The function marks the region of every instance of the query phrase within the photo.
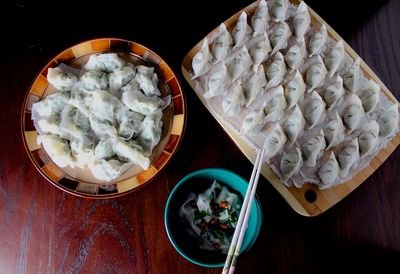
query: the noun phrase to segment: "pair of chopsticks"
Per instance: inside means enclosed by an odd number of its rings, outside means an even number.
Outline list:
[[[253,203],[254,198],[263,161],[264,146],[261,151],[259,149],[258,151],[256,159],[252,173],[246,193],[242,206],[238,220],[230,246],[225,264],[223,269],[222,274],[230,274],[234,273],[236,264],[244,237],[248,225],[248,221]]]

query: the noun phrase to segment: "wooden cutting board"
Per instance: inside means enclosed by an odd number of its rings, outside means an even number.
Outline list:
[[[302,188],[286,187],[267,165],[263,165],[262,172],[263,176],[273,185],[295,211],[304,216],[316,216],[326,211],[345,197],[361,184],[384,162],[400,143],[400,132],[390,142],[387,147],[381,150],[370,162],[366,167],[361,170],[350,180],[342,184],[333,187],[329,189],[321,190],[316,185],[310,184],[305,184]],[[256,157],[256,151],[251,147],[247,143],[242,136],[236,133],[216,112],[208,103],[203,96],[198,96],[201,101],[231,138],[250,161],[254,164]],[[195,81],[191,79],[190,73],[193,56],[199,51],[203,39],[189,51],[183,60],[181,68],[185,79],[195,91]],[[381,87],[381,91],[394,103],[399,104],[397,100],[383,83],[365,62],[361,59],[360,67],[366,78],[374,80]],[[327,26],[327,30],[330,37],[336,41],[343,40],[318,14],[308,7],[311,18],[311,26],[318,29],[323,23]],[[254,13],[258,5],[258,1],[237,12],[224,22],[228,29],[235,25],[240,14],[244,11],[250,16]],[[360,57],[344,40],[344,46],[347,53],[355,60]],[[218,26],[206,36],[210,39],[214,33],[218,32]],[[291,3],[298,5],[301,1],[290,0]]]

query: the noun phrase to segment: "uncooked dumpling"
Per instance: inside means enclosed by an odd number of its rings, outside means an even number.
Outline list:
[[[293,19],[293,26],[294,32],[298,40],[300,39],[304,39],[305,32],[306,34],[309,29],[311,20],[310,17],[306,3],[303,0],[298,6],[296,10],[296,12]]]
[[[306,74],[307,92],[308,93],[317,88],[323,85],[327,74],[327,71],[325,66],[320,56],[318,56],[317,59],[316,63],[315,63],[309,67]]]
[[[339,99],[343,96],[344,92],[343,84],[343,80],[338,74],[335,82],[327,87],[324,94],[324,99],[328,108],[328,110],[330,110],[335,106]]]
[[[322,185],[321,183],[320,187],[321,189],[325,189],[330,187],[337,181],[340,170],[339,164],[338,163],[333,152],[331,151],[330,155],[327,161],[322,165],[318,171],[318,174],[321,180]]]
[[[362,103],[363,108],[366,114],[370,113],[371,112],[375,109],[379,102],[380,98],[380,86],[371,79],[367,80],[363,88],[358,92],[358,96],[359,96]]]
[[[249,38],[252,31],[251,27],[248,25],[247,20],[247,16],[246,12],[242,12],[235,26],[232,31],[232,35],[235,46],[236,47],[243,45]]]
[[[223,99],[222,103],[222,107],[224,112],[226,116],[233,116],[239,113],[242,109],[245,104],[245,97],[243,93],[242,87],[238,81],[235,81],[228,90],[228,95]]]
[[[351,65],[343,76],[343,82],[345,87],[352,93],[353,93],[357,92],[359,88],[361,72],[360,69],[360,58],[359,58]]]
[[[309,54],[310,58],[311,56],[319,54],[324,50],[326,42],[327,42],[328,38],[327,30],[325,24],[322,24],[322,25],[319,31],[315,32],[311,37],[309,43]]]
[[[367,156],[367,155],[377,147],[379,140],[379,126],[377,122],[373,120],[368,124],[368,125],[366,129],[359,135],[358,140],[360,151],[361,157]]]
[[[326,144],[323,130],[321,129],[318,135],[306,139],[306,141],[302,146],[302,150],[304,158],[305,158],[304,165],[308,167],[315,167],[316,163],[316,162],[322,155],[322,153],[326,146]]]
[[[264,155],[267,160],[275,156],[278,152],[282,150],[283,147],[287,140],[287,138],[284,132],[279,123],[276,123],[272,130],[267,134],[264,145],[265,151]]]
[[[250,54],[252,58],[253,62],[253,70],[256,71],[261,63],[263,63],[269,56],[269,52],[271,52],[271,47],[270,42],[266,33],[263,33],[265,34],[259,36],[259,38],[250,48]]]
[[[275,122],[281,119],[284,115],[284,111],[286,107],[286,102],[283,91],[283,87],[281,85],[277,87],[272,89],[271,90],[271,97],[266,103],[264,110],[265,117],[264,122],[267,123],[271,122]]]
[[[252,29],[253,27],[253,36],[256,36],[265,32],[269,27],[269,19],[270,21],[267,4],[265,0],[260,0],[257,8],[251,19]]]
[[[378,117],[377,121],[379,125],[379,135],[383,137],[391,136],[393,133],[397,131],[399,124],[399,118],[398,107],[397,103],[396,103],[391,106]]]
[[[227,30],[225,24],[222,23],[219,28],[219,32],[218,33],[214,39],[212,45],[212,50],[215,61],[215,62],[222,61],[223,61],[230,51],[230,48],[232,44],[232,38],[230,34]]]
[[[275,55],[274,60],[270,66],[268,68],[266,73],[268,81],[267,86],[266,84],[266,89],[277,86],[282,82],[286,73],[286,66],[284,60],[284,58],[280,52],[277,52]]]
[[[269,37],[271,44],[273,48],[271,55],[275,54],[278,51],[287,47],[287,43],[289,38],[292,34],[290,28],[287,23],[284,22],[280,22],[276,24],[272,30],[272,32]]]
[[[300,74],[298,70],[296,70],[295,76],[289,81],[285,89],[285,94],[286,100],[288,104],[288,109],[292,108],[293,106],[297,104],[302,97],[303,97],[306,90],[306,86],[303,79],[302,75]]]
[[[281,22],[285,21],[288,10],[289,4],[288,0],[276,0],[274,1],[273,1],[270,14],[271,14],[272,20],[276,22]]]
[[[343,141],[343,134],[345,130],[342,120],[337,112],[336,113],[336,119],[330,121],[324,128],[324,134],[328,145],[327,149],[328,149],[337,145]]]
[[[313,91],[312,95],[308,98],[308,103],[306,104],[304,117],[308,123],[309,128],[307,129],[311,129],[316,125],[317,125],[324,113],[325,103],[317,92]]]
[[[291,146],[297,139],[302,132],[304,128],[305,124],[305,120],[301,111],[298,105],[296,105],[294,109],[287,119],[283,126],[283,129],[289,141],[290,141],[288,145]]]
[[[343,40],[340,40],[329,52],[325,57],[324,62],[328,71],[328,77],[331,78],[335,73],[338,69],[344,57],[344,51]]]
[[[360,123],[361,119],[364,115],[364,110],[363,110],[361,101],[359,97],[353,94],[346,98],[346,104],[348,105],[347,109],[344,114],[343,119],[344,123],[348,129],[350,133],[358,127]]]
[[[235,80],[248,71],[252,64],[252,59],[246,47],[247,46],[242,46],[235,54],[232,61],[228,64],[227,68],[232,80]]]
[[[290,72],[291,72],[300,68],[299,67],[304,63],[304,57],[305,59],[307,53],[305,45],[304,38],[299,39],[299,44],[295,44],[289,48],[285,56],[285,60],[289,68],[291,68]]]
[[[338,154],[338,158],[341,169],[340,172],[340,176],[344,178],[345,177],[347,176],[350,169],[359,159],[359,146],[357,138],[355,138]]]
[[[249,78],[244,80],[243,85],[244,90],[246,99],[246,107],[248,106],[255,101],[256,98],[260,95],[263,90],[263,88],[267,83],[267,82],[264,71],[263,66],[259,66],[258,70],[256,72],[252,73],[250,77]]]
[[[212,55],[209,50],[209,43],[207,38],[205,38],[200,49],[193,58],[192,62],[192,66],[194,73],[194,77],[197,77],[205,73],[211,68],[212,60]]]
[[[299,148],[296,148],[296,150],[292,152],[286,153],[284,152],[280,162],[280,168],[282,177],[281,179],[285,182],[289,180],[293,175],[299,172],[299,170],[303,164],[302,156],[301,152]]]

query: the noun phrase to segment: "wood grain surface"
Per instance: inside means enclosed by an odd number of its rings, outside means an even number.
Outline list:
[[[181,147],[171,163],[156,179],[145,187],[125,197],[103,201],[84,200],[64,193],[48,183],[34,168],[28,158],[22,144],[19,119],[23,99],[30,82],[41,68],[60,51],[81,41],[101,37],[119,37],[138,42],[156,51],[179,74],[183,55],[213,28],[252,1],[196,1],[196,9],[184,5],[185,14],[177,9],[183,2],[166,1],[156,5],[147,1],[131,1],[130,5],[117,1],[98,7],[95,1],[69,1],[62,7],[57,7],[57,1],[50,2],[17,0],[3,3],[0,12],[2,35],[0,50],[0,151],[3,156],[0,162],[0,273],[220,273],[221,269],[207,269],[188,262],[177,253],[169,242],[164,228],[163,213],[168,194],[177,181],[190,172],[204,167],[223,167],[234,171],[245,177],[249,177],[252,166],[199,101],[186,83],[182,87],[187,90],[188,123]],[[400,181],[398,173],[400,151],[396,150],[384,164],[363,184],[342,201],[318,217],[306,218],[294,212],[273,187],[264,179],[260,181],[258,193],[262,206],[264,219],[259,238],[251,250],[239,258],[237,273],[337,273],[367,270],[371,273],[397,273],[400,256]],[[377,74],[399,100],[400,88],[400,0],[364,2],[362,11],[350,6],[348,1],[311,1],[306,2],[341,35]],[[55,31],[47,27],[50,23],[61,30]]]

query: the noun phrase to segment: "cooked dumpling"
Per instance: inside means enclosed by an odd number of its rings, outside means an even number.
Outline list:
[[[35,120],[39,118],[40,117],[44,118],[53,117],[59,116],[61,112],[66,105],[68,103],[69,99],[68,93],[64,93],[58,92],[59,93],[55,93],[48,96],[42,100],[33,104],[32,109],[32,119]]]
[[[368,125],[366,129],[359,135],[358,140],[360,151],[361,157],[367,156],[372,151],[378,146],[379,136],[379,126],[377,122],[373,120],[368,124]]]
[[[313,91],[312,95],[308,98],[308,103],[306,104],[304,117],[308,123],[309,127],[309,129],[312,129],[321,119],[324,113],[325,104],[321,97],[317,92]]]
[[[256,71],[261,63],[263,63],[268,57],[271,50],[271,47],[270,42],[266,33],[262,34],[264,35],[260,35],[258,40],[251,46],[250,50],[250,54],[252,58],[253,62],[253,70]]]
[[[332,84],[327,87],[324,94],[324,99],[328,108],[328,110],[330,110],[335,106],[339,99],[340,98],[344,95],[343,80],[339,75],[337,75],[335,83]]]
[[[324,134],[323,130],[321,129],[318,135],[311,137],[306,139],[306,141],[302,146],[302,152],[305,159],[304,164],[307,167],[315,167],[316,163],[317,160],[322,156],[321,152],[325,149],[326,145]]]
[[[331,78],[335,73],[338,69],[344,57],[344,51],[343,40],[340,40],[325,57],[324,62],[326,67],[328,71],[328,77]]]
[[[242,130],[241,128],[242,133],[251,135],[255,135],[260,133],[265,124],[264,119],[265,115],[263,109],[259,109],[261,110],[255,110],[248,113],[244,118],[242,124]]]
[[[286,67],[283,56],[279,51],[275,55],[274,60],[268,68],[266,74],[268,81],[266,88],[267,89],[277,86],[282,82],[286,73]]]
[[[138,136],[141,130],[141,124],[144,118],[144,116],[138,113],[131,111],[126,107],[124,106],[122,109],[117,111],[117,115],[118,127],[117,129],[120,136],[127,140],[132,138]]]
[[[343,82],[345,87],[352,93],[354,93],[358,91],[359,87],[361,73],[360,68],[360,58],[359,58],[351,65],[343,76]]]
[[[337,145],[343,141],[343,134],[345,130],[342,120],[337,112],[336,113],[336,118],[335,120],[331,120],[324,128],[324,134],[328,145],[327,149],[328,149]]]
[[[141,65],[140,65],[136,67],[137,74],[136,72],[135,78],[140,88],[146,96],[153,96],[155,95],[160,96],[161,94],[157,86],[158,86],[158,77],[156,73],[154,73],[154,67],[148,67]]]
[[[79,109],[79,110],[87,116],[89,116],[91,111],[90,107],[92,103],[92,94],[89,92],[87,92],[83,89],[76,86],[71,90],[70,97],[68,103]]]
[[[160,109],[145,117],[141,125],[141,131],[139,137],[140,144],[143,146],[145,155],[151,155],[153,149],[159,142],[161,138],[162,132],[162,127],[163,123],[162,118],[163,113]]]
[[[309,54],[310,58],[311,56],[319,54],[324,50],[326,42],[327,42],[328,38],[327,30],[325,24],[322,24],[322,25],[319,31],[315,32],[311,37],[309,41]]]
[[[223,99],[222,103],[222,107],[224,112],[226,116],[233,116],[237,114],[242,110],[244,105],[245,105],[245,97],[243,93],[242,87],[238,81],[235,81],[231,86],[228,91],[228,95]]]
[[[104,53],[102,54],[94,54],[90,56],[89,60],[85,66],[86,71],[87,70],[100,70],[109,73],[117,69],[119,69],[125,66],[126,62],[115,53]]]
[[[311,92],[314,89],[319,87],[323,85],[327,74],[327,71],[325,66],[320,56],[317,57],[317,62],[310,66],[307,71],[306,76],[307,89],[307,93]]]
[[[118,177],[123,171],[123,164],[119,161],[115,159],[108,160],[102,159],[91,159],[93,160],[89,161],[88,166],[92,172],[92,173],[98,180],[109,181],[110,181]]]
[[[109,81],[110,91],[114,96],[120,97],[120,93],[118,91],[125,85],[135,77],[135,73],[134,68],[132,65],[127,65],[129,66],[126,66],[121,69],[117,69],[111,73],[110,73],[109,77]],[[96,88],[98,89],[104,89],[108,87],[106,86],[104,87]]]
[[[38,144],[42,144],[42,145],[46,152],[54,162],[56,164],[61,168],[69,166],[74,167],[75,165],[73,160],[71,156],[71,152],[70,147],[67,140],[61,138],[55,135],[38,135],[37,140]]]
[[[85,90],[88,91],[101,90],[105,90],[107,89],[109,84],[108,80],[108,76],[107,73],[100,71],[92,70],[94,71],[88,71],[82,75],[81,80],[82,83]]]
[[[399,121],[398,105],[396,103],[391,106],[378,117],[377,121],[379,125],[379,135],[383,137],[391,136],[398,129]]]
[[[222,23],[219,28],[219,32],[218,33],[214,39],[212,46],[212,50],[215,61],[216,62],[224,60],[224,59],[228,54],[230,50],[230,46],[232,45],[232,38],[229,32],[228,32],[224,23]]]
[[[298,105],[296,105],[294,109],[290,115],[287,119],[283,126],[283,129],[289,141],[290,141],[288,145],[290,146],[294,143],[295,143],[297,139],[300,135],[304,128],[305,124],[305,120],[301,111]]]
[[[246,47],[247,46],[243,46],[235,55],[230,63],[227,67],[229,73],[232,79],[232,80],[236,80],[238,78],[243,74],[248,71],[252,64],[252,60],[250,55]]]
[[[79,167],[80,168],[84,168],[93,157],[94,153],[93,149],[94,145],[94,142],[91,142],[87,140],[85,140],[86,138],[79,139],[75,139],[71,138],[70,143],[71,153],[74,160],[75,165]]]
[[[287,140],[287,138],[284,132],[279,123],[276,123],[272,130],[267,134],[264,145],[265,151],[264,153],[265,157],[266,161],[267,160],[273,157],[278,154],[278,152],[282,150],[283,147]]]
[[[194,71],[194,77],[196,77],[200,76],[205,73],[211,68],[212,62],[212,56],[209,50],[209,45],[208,40],[209,39],[205,38],[200,49],[195,55],[193,58],[192,63],[193,73]]]
[[[288,10],[289,4],[288,0],[275,0],[272,4],[271,11],[270,13],[273,21],[277,22],[281,22],[285,21]]]
[[[287,104],[284,95],[283,91],[283,87],[281,85],[271,90],[271,97],[270,99],[266,101],[266,105],[264,108],[264,114],[266,115],[264,121],[266,123],[271,122],[275,122],[283,118],[285,109]]]
[[[287,153],[284,152],[280,162],[280,168],[282,176],[283,177],[281,179],[285,182],[289,180],[296,172],[297,174],[299,170],[303,164],[302,156],[301,152],[299,148],[296,148],[296,151]]]
[[[340,170],[339,164],[338,163],[333,152],[331,151],[329,158],[320,168],[318,171],[318,174],[322,182],[322,184],[320,184],[320,189],[325,189],[331,187],[337,180]]]
[[[115,122],[114,112],[116,108],[118,103],[116,98],[111,95],[106,91],[102,90],[97,90],[92,92],[91,112],[99,118],[105,120],[109,120],[113,125]]]
[[[294,32],[298,40],[303,39],[305,34],[309,29],[311,20],[310,17],[306,3],[303,0],[298,6],[296,10],[296,12],[293,19],[293,24]]]
[[[352,95],[348,96],[346,100],[347,100],[347,109],[344,114],[343,120],[350,133],[359,126],[361,119],[364,115],[364,112],[360,98],[358,96],[352,94]]]
[[[114,148],[117,141],[117,138],[110,137],[106,137],[106,138],[101,139],[97,145],[96,146],[94,152],[94,157],[97,159],[106,159],[112,157],[114,154],[115,156]]]
[[[57,90],[62,91],[70,91],[72,87],[76,84],[78,80],[76,76],[74,74],[66,72],[57,67],[58,68],[49,68],[48,71],[47,78],[48,82],[54,86]]]
[[[289,81],[285,89],[285,94],[286,100],[288,104],[288,109],[292,108],[295,104],[296,105],[299,101],[304,95],[306,89],[306,85],[305,84],[302,76],[298,70],[296,70],[295,76]]]
[[[121,140],[118,140],[115,145],[115,151],[118,156],[125,160],[128,160],[133,163],[138,165],[144,170],[148,169],[150,165],[150,159],[143,153],[143,149],[136,143],[132,141],[128,142],[125,142]]]
[[[289,48],[285,56],[285,60],[287,65],[291,68],[290,73],[294,70],[298,70],[300,66],[304,63],[304,57],[305,59],[307,53],[305,45],[304,38],[300,38],[302,39],[299,39],[299,45],[297,44],[294,45]]]
[[[130,87],[126,86],[122,89],[123,91],[121,101],[130,109],[145,116],[149,115],[159,109],[163,106],[164,102],[163,100],[156,96],[147,96],[143,94],[137,89],[133,89]]]
[[[250,35],[252,31],[251,27],[248,25],[247,20],[247,16],[246,12],[242,12],[235,26],[232,31],[232,35],[235,46],[236,47],[243,45],[249,38]]]
[[[89,117],[90,124],[92,129],[95,133],[97,136],[101,138],[110,136],[112,137],[116,137],[118,136],[116,128],[112,125],[110,121],[106,120],[99,119],[93,112]]]
[[[340,172],[340,176],[344,178],[348,175],[350,168],[358,161],[359,157],[359,147],[358,142],[356,137],[338,154],[338,158],[341,169]]]
[[[379,102],[380,98],[380,86],[371,79],[367,80],[363,88],[358,92],[358,96],[359,96],[362,103],[363,108],[366,114],[367,114],[371,112],[375,109]]]
[[[287,43],[289,38],[292,34],[292,33],[288,25],[284,22],[278,22],[273,28],[269,38],[272,46],[273,48],[271,55],[275,54],[278,51],[287,47]]]
[[[207,82],[207,88],[204,97],[207,99],[223,94],[228,83],[231,81],[227,68],[223,62],[220,62],[211,70],[210,75]]]
[[[265,0],[260,0],[257,8],[251,19],[251,22],[253,30],[253,36],[256,36],[265,32],[269,27],[269,19],[270,21],[267,4]]]
[[[246,101],[246,106],[248,106],[260,95],[263,90],[263,88],[267,83],[267,82],[264,71],[263,66],[260,66],[257,71],[252,74],[249,78],[244,80],[243,87],[245,93]]]
[[[62,111],[61,117],[61,121],[59,126],[62,131],[75,138],[82,140],[89,131],[90,129],[90,123],[88,117],[76,108],[69,104]]]

